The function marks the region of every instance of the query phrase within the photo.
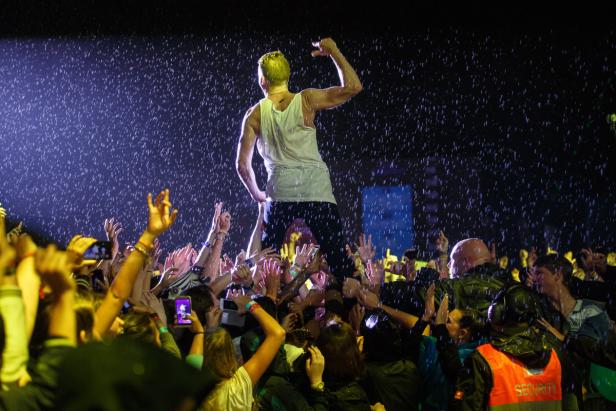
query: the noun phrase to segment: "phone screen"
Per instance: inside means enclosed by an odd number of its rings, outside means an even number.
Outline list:
[[[193,322],[186,317],[191,314],[191,301],[189,297],[177,297],[175,300],[176,322],[179,325],[189,325]]]
[[[316,287],[312,282],[310,279],[307,279],[304,284],[300,287],[299,292],[299,293],[302,298],[306,298],[307,295],[310,290]]]
[[[112,243],[108,241],[97,241],[84,252],[83,259],[90,260],[107,260],[112,258]]]

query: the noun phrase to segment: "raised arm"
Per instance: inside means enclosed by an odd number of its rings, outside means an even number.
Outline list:
[[[336,107],[344,103],[362,91],[363,87],[356,72],[343,55],[338,48],[335,42],[330,38],[325,38],[320,41],[312,44],[319,49],[312,52],[312,57],[321,56],[327,56],[331,57],[337,69],[340,80],[340,86],[336,86],[325,89],[307,89],[302,92],[307,107],[312,111],[317,111]]]
[[[169,189],[160,193],[153,203],[151,193],[148,197],[149,219],[147,227],[135,247],[122,266],[118,274],[96,312],[95,330],[102,336],[107,331],[119,313],[124,303],[131,294],[132,289],[139,273],[144,266],[154,245],[154,240],[161,234],[170,228],[175,220],[178,210],[171,211],[172,206],[169,197]]]
[[[252,166],[252,158],[257,137],[258,121],[255,115],[256,108],[252,107],[246,114],[243,120],[241,134],[238,146],[236,162],[236,169],[242,182],[249,192],[254,201],[261,202],[266,201],[266,194],[262,191],[258,187]]]
[[[237,305],[240,313],[245,313],[247,307],[248,310],[258,322],[265,334],[265,339],[261,344],[255,353],[243,366],[249,375],[253,384],[256,384],[269,366],[276,355],[285,338],[285,331],[276,320],[272,317],[255,302],[251,300],[249,296],[238,296],[233,299]]]

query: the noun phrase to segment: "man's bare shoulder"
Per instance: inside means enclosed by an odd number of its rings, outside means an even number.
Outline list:
[[[256,130],[260,129],[259,128],[260,122],[260,105],[258,102],[257,104],[249,108],[246,112],[244,118],[245,123],[246,123]]]
[[[251,120],[255,118],[259,119],[260,115],[260,103],[257,103],[248,109],[245,114],[245,119],[247,120]]]

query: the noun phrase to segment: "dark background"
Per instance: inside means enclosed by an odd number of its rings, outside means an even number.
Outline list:
[[[497,6],[476,2],[452,5],[441,2],[376,3],[366,8],[350,2],[183,2],[180,7],[167,3],[79,2],[1,4],[0,38],[0,201],[8,210],[11,225],[22,219],[40,240],[65,244],[75,232],[103,238],[102,222],[106,217],[117,216],[126,228],[121,241],[134,241],[147,222],[146,193],[170,186],[174,205],[181,210],[176,226],[160,240],[166,250],[205,240],[214,201],[224,200],[234,219],[228,252],[235,253],[247,242],[257,210],[235,172],[234,160],[240,122],[245,110],[263,96],[256,82],[256,60],[267,51],[282,49],[292,65],[291,90],[334,85],[338,80],[332,61],[310,57],[311,41],[332,36],[364,82],[364,92],[344,106],[317,116],[320,149],[330,169],[347,236],[355,237],[361,231],[361,187],[410,183],[415,191],[413,203],[417,246],[428,251],[439,228],[444,229],[452,243],[470,235],[497,242],[502,253],[516,254],[516,248],[548,245],[561,249],[601,244],[616,247],[616,137],[610,133],[604,117],[615,111],[616,37],[612,8],[587,2],[584,7],[538,9],[536,5],[511,2]],[[254,165],[261,185],[266,175],[257,154]]]

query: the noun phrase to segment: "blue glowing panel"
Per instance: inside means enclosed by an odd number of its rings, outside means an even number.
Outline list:
[[[388,247],[393,255],[401,257],[405,249],[413,246],[415,237],[413,226],[412,203],[412,187],[408,186],[383,186],[362,188],[363,210],[363,232],[372,235],[372,239],[377,248],[377,257],[384,256]]]

